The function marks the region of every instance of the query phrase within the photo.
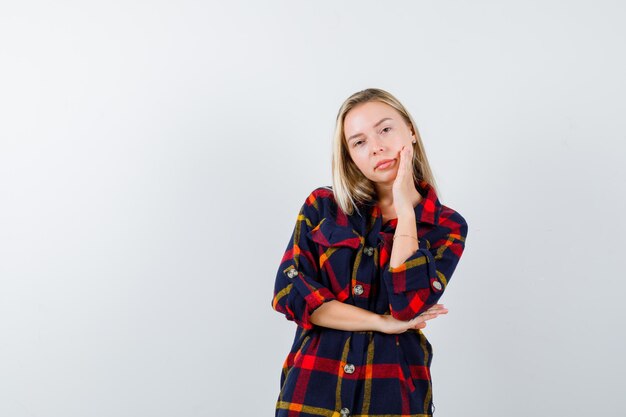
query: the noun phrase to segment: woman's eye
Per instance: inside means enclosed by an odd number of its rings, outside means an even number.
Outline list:
[[[354,142],[354,147],[360,146],[363,142],[364,141],[359,140]]]
[[[387,127],[381,130],[383,131],[381,132],[385,132],[386,133],[391,130],[391,127]]]

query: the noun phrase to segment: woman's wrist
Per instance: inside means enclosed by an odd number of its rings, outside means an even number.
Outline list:
[[[395,234],[392,239],[395,243],[396,238],[401,237],[413,239],[417,242],[419,242],[419,240],[416,236],[405,234]]]
[[[407,207],[407,208],[396,210],[396,214],[399,221],[404,219],[411,220],[415,221],[415,213],[414,208],[410,207]]]

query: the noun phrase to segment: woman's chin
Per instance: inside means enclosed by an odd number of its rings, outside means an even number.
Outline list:
[[[387,186],[391,187],[393,185],[396,176],[394,172],[394,175],[390,175],[378,176],[372,180],[376,185],[383,186]]]

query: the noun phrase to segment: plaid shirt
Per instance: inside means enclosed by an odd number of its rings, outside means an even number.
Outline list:
[[[433,415],[430,367],[432,356],[431,345],[419,329],[395,335],[372,331],[341,331],[313,325],[309,320],[313,311],[327,301],[334,300],[350,304],[381,314],[390,314],[401,320],[408,320],[420,314],[437,302],[443,293],[462,254],[467,233],[467,224],[460,214],[440,203],[432,187],[422,180],[417,189],[423,197],[415,209],[419,242],[419,249],[400,266],[393,268],[388,266],[397,218],[383,223],[379,206],[375,203],[359,206],[362,216],[356,214],[348,216],[337,207],[331,188],[318,188],[311,193],[303,205],[276,277],[273,304],[273,308],[298,324],[292,348],[285,361],[281,378],[281,390],[276,407],[276,416],[292,417],[317,416],[342,417],[353,416],[404,417]]]

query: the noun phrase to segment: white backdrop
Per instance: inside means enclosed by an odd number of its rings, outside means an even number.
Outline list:
[[[330,184],[331,137],[338,105],[353,92],[369,87],[382,87],[398,97],[415,116],[439,185],[441,202],[459,211],[470,224],[466,251],[442,301],[451,311],[424,330],[434,347],[434,399],[437,417],[594,415],[624,416],[624,285],[626,81],[625,30],[626,7],[622,1],[312,1],[31,1],[3,0],[0,7],[0,415],[9,417],[270,416],[278,393],[281,368],[296,327],[270,308],[275,274],[302,202],[314,187]]]

